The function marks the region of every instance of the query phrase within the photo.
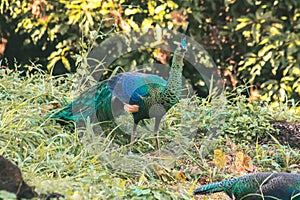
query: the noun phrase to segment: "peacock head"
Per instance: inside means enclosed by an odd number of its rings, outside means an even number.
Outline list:
[[[186,35],[184,35],[181,40],[179,47],[178,47],[180,52],[183,53],[185,53],[187,50]]]
[[[181,67],[183,66],[183,61],[185,54],[187,50],[186,36],[184,35],[182,38],[180,43],[176,49],[174,53],[175,56],[173,58],[176,64],[174,65],[177,65]]]

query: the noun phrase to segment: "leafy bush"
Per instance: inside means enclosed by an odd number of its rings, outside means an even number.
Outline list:
[[[299,58],[298,54],[300,45],[299,40],[299,9],[300,4],[298,0],[286,1],[260,1],[256,0],[248,1],[229,1],[219,0],[211,2],[208,1],[184,2],[183,7],[189,7],[191,10],[189,20],[194,28],[190,28],[190,33],[203,43],[205,47],[216,62],[223,76],[227,80],[227,84],[234,88],[240,85],[248,84],[252,86],[250,95],[254,97],[257,90],[261,92],[261,99],[267,101],[274,100],[283,102],[287,99],[293,98],[299,102],[300,84]]]
[[[246,84],[251,85],[250,94],[254,99],[258,90],[261,94],[261,99],[285,101],[286,98],[294,98],[299,102],[300,86],[299,57],[297,53],[299,49],[299,1],[295,0],[287,1],[280,1],[276,0],[268,1],[251,0],[247,1],[229,1],[225,0],[209,1],[159,1],[147,0],[142,4],[138,1],[127,1],[113,0],[100,2],[92,1],[56,1],[36,0],[31,2],[15,0],[10,1],[5,0],[0,4],[1,12],[0,19],[1,23],[0,35],[3,39],[2,49],[5,48],[5,52],[1,52],[4,58],[8,58],[8,64],[13,68],[15,59],[19,62],[29,64],[33,63],[56,74],[60,74],[69,71],[76,71],[78,54],[84,55],[88,52],[89,46],[94,46],[95,41],[98,44],[113,31],[141,31],[158,27],[167,28],[176,31],[185,31],[185,27],[189,24],[188,34],[205,47],[217,64],[221,74],[227,81],[227,85],[233,88]],[[128,68],[133,64],[150,63],[152,58],[165,62],[154,56],[146,56],[152,52],[140,52],[124,58],[119,58],[119,63]],[[208,95],[206,91],[198,85],[200,77],[194,77],[194,67],[186,64],[185,76],[191,80],[195,88],[200,94]],[[4,41],[8,41],[5,46]],[[116,63],[110,67],[115,67]],[[198,52],[194,52],[196,56]]]

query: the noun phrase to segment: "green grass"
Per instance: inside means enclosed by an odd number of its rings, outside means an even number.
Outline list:
[[[224,98],[218,97],[209,102],[205,99],[194,97],[182,99],[180,103],[170,110],[162,122],[160,131],[163,156],[158,158],[154,143],[153,128],[153,120],[148,123],[147,127],[138,126],[138,137],[134,145],[135,154],[128,154],[129,144],[117,144],[118,136],[111,137],[113,130],[106,130],[102,132],[93,131],[94,125],[87,122],[86,128],[69,125],[63,126],[54,121],[46,118],[54,107],[71,100],[76,93],[73,89],[72,75],[64,77],[55,77],[39,72],[21,78],[18,73],[2,69],[0,73],[0,154],[18,164],[27,183],[36,187],[36,191],[40,193],[58,192],[65,195],[67,199],[192,199],[191,191],[198,186],[197,179],[201,178],[207,182],[220,180],[245,173],[246,171],[236,172],[228,162],[224,169],[218,169],[213,162],[214,149],[220,149],[229,157],[233,159],[239,150],[250,156],[255,169],[259,171],[285,171],[294,172],[300,170],[299,162],[300,158],[299,149],[293,149],[278,143],[275,139],[270,138],[267,143],[261,143],[262,139],[274,131],[269,122],[270,119],[286,119],[290,121],[295,121],[300,119],[299,107],[295,103],[290,106],[283,104],[273,106],[256,102],[250,102],[241,95],[236,95],[233,99],[235,103],[231,103]],[[122,129],[131,133],[132,117],[126,114],[117,119]],[[178,178],[181,170],[188,179]],[[220,198],[219,194],[210,198]]]

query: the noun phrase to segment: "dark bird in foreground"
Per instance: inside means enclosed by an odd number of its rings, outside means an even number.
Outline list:
[[[209,184],[199,188],[193,191],[193,195],[205,194],[209,194],[219,192],[224,192],[233,199],[238,200],[257,200],[261,199],[268,200],[276,200],[274,199],[289,200],[291,199],[296,200],[300,200],[300,174],[282,173],[261,172],[240,177],[230,179],[220,182]]]
[[[23,198],[30,199],[39,195],[34,191],[34,187],[32,187],[28,186],[26,182],[23,180],[22,175],[20,170],[17,166],[7,159],[2,156],[0,156],[0,191],[3,190],[13,193],[17,196],[17,199],[21,199]]]
[[[96,112],[96,116],[99,122],[114,120],[112,119],[124,110],[133,114],[133,130],[131,136],[130,150],[131,152],[136,133],[138,123],[142,120],[151,118],[155,118],[154,133],[156,137],[156,145],[159,150],[159,142],[158,138],[159,132],[159,125],[162,118],[168,110],[178,102],[180,97],[182,85],[182,78],[183,62],[184,56],[187,50],[186,37],[184,36],[174,53],[168,79],[167,81],[157,75],[134,72],[129,72],[121,73],[99,83],[86,91],[60,111],[51,116],[51,118],[57,118],[66,121],[70,121],[85,120],[94,113]]]
[[[52,193],[48,195],[46,194],[39,194],[35,191],[35,187],[30,186],[23,180],[21,171],[18,166],[2,156],[0,156],[0,191],[4,190],[10,193],[11,193],[15,194],[18,200],[23,199],[30,199],[39,197],[41,199],[49,200],[54,198],[59,199],[60,197],[64,197],[65,196],[58,193]],[[1,196],[0,199],[2,199]]]

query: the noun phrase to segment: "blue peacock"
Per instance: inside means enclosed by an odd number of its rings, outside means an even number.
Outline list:
[[[184,36],[176,49],[173,56],[171,67],[167,81],[157,75],[134,72],[127,72],[118,74],[106,80],[100,82],[95,86],[89,89],[84,92],[58,112],[53,114],[51,117],[65,121],[75,121],[85,119],[93,113],[91,112],[96,112],[97,119],[101,122],[112,120],[124,110],[133,114],[133,128],[130,141],[130,152],[133,148],[133,144],[137,131],[137,125],[142,120],[151,118],[155,118],[154,129],[154,133],[156,137],[156,145],[157,149],[160,149],[159,140],[159,126],[162,118],[169,109],[180,101],[179,100],[182,88],[182,74],[184,57],[187,50],[186,36]]]
[[[206,185],[195,190],[193,192],[194,195],[203,194],[207,194],[219,192],[225,192],[227,195],[236,200],[258,200],[262,199],[267,200],[273,200],[277,199],[284,200],[289,200],[291,199],[296,200],[300,200],[300,174],[282,173],[261,172],[258,173],[247,175],[240,177],[230,179],[219,182]]]

